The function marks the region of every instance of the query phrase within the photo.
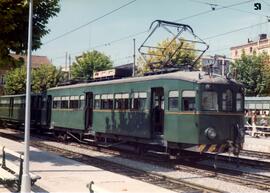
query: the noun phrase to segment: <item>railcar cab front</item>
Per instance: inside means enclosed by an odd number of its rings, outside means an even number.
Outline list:
[[[238,147],[242,146],[243,141],[244,137],[242,129],[243,129],[244,117],[244,96],[243,89],[242,85],[232,81],[226,79],[222,79],[223,82],[219,82],[213,83],[207,82],[200,84],[200,91],[198,111],[199,113],[198,122],[200,133],[201,133],[199,141],[200,144],[231,144],[231,146]]]

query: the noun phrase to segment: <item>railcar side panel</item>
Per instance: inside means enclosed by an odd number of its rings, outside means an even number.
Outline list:
[[[165,134],[165,139],[170,142],[183,143],[193,144],[197,144],[200,133],[199,133],[197,121],[197,117],[194,112],[194,114],[192,114],[170,113],[165,116],[165,123],[166,123],[164,136]]]
[[[53,126],[55,127],[68,128],[80,130],[84,130],[84,111],[80,110],[76,110],[62,109],[60,110],[53,110],[52,113],[52,119],[51,121]]]

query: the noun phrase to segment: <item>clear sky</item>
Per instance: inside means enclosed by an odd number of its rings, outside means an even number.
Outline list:
[[[147,30],[152,21],[159,19],[183,23],[190,25],[198,36],[210,45],[210,47],[206,54],[211,55],[218,54],[230,56],[229,47],[246,43],[248,38],[255,40],[260,33],[267,33],[270,37],[270,22],[259,25],[255,25],[260,23],[267,22],[267,15],[270,21],[270,0],[134,0],[60,0],[61,10],[57,17],[52,18],[49,22],[48,27],[51,31],[42,41],[44,44],[41,48],[32,53],[36,55],[44,55],[51,59],[55,66],[65,65],[65,56],[66,52],[71,55],[71,61],[83,52],[95,49],[109,55],[115,66],[127,63],[132,62],[133,48],[133,38],[136,38],[136,47],[139,47],[148,34],[147,32],[133,35]],[[78,27],[88,23],[130,2],[133,2],[128,5],[110,14],[87,25],[72,33],[62,36],[64,34]],[[261,3],[261,10],[254,10],[254,3]],[[243,30],[238,30],[242,28],[247,28]],[[212,11],[213,6],[216,10]],[[62,38],[54,39],[60,36]],[[239,5],[231,6],[235,4]]]

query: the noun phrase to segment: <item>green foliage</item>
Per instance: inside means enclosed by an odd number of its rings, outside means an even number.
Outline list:
[[[57,70],[55,66],[51,65],[42,65],[38,68],[34,69],[33,68],[31,73],[32,75],[32,88],[31,88],[33,93],[40,93],[45,91],[49,88],[56,86],[58,82],[62,80],[62,74],[60,70]],[[5,93],[8,94],[21,94],[25,93],[26,87],[26,66],[22,66],[24,67],[16,68],[8,73],[5,80]]]
[[[149,54],[149,57],[147,57],[146,61],[141,57],[139,57],[137,63],[139,67],[138,71],[139,73],[143,73],[155,70],[156,69],[161,69],[173,67],[179,68],[180,67],[189,64],[191,64],[194,60],[196,56],[196,52],[192,50],[187,50],[183,49],[177,50],[182,43],[182,48],[193,49],[194,49],[195,45],[191,43],[177,39],[173,40],[167,39],[163,41],[159,43],[158,43],[156,47],[161,48],[167,48],[164,53],[163,49],[152,49],[150,48],[147,53]],[[165,62],[174,54],[175,53],[170,62],[166,64]]]
[[[52,87],[54,87],[61,81],[63,77],[63,73],[59,70],[57,70],[55,66],[51,65],[42,65],[38,68],[33,70],[32,81],[32,92],[38,93],[43,92]]]
[[[20,67],[22,68],[16,68],[8,73],[6,77],[5,78],[5,94],[20,94],[25,93],[26,77],[26,68],[24,67]]]
[[[94,51],[83,53],[84,54],[80,57],[77,57],[75,62],[72,64],[71,69],[71,73],[73,78],[88,79],[89,79],[93,77],[93,72],[98,71],[107,70],[112,68],[112,62],[109,57],[104,54],[94,50]]]
[[[232,68],[236,71],[237,76],[236,79],[242,83],[245,87],[245,94],[248,96],[260,96],[269,95],[270,93],[270,63],[269,56],[265,53],[262,54],[249,56],[242,54],[241,59],[237,60],[232,64]]]
[[[0,24],[1,28],[0,33],[0,65],[7,64],[13,59],[9,57],[10,51],[15,52],[17,54],[25,54],[27,49],[28,29],[28,23],[29,5],[27,0],[0,0]],[[59,11],[60,11],[59,0],[49,0],[51,1],[43,0],[34,0],[33,9],[33,41],[32,46],[33,50],[38,49],[41,45],[41,38],[49,33],[49,29],[46,28],[49,18],[56,16]]]

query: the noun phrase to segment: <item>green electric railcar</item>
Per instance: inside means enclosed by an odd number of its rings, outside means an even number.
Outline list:
[[[74,134],[77,133],[80,137],[93,136],[95,140],[106,139],[112,139],[125,142],[134,142],[145,145],[156,145],[172,151],[179,151],[179,149],[194,149],[201,152],[207,151],[218,152],[223,152],[229,149],[233,149],[238,153],[243,142],[244,98],[243,87],[233,80],[215,75],[209,75],[203,72],[180,72],[157,75],[103,81],[63,86],[52,88],[47,91],[47,95],[52,98],[52,103],[50,127],[55,130]]]

